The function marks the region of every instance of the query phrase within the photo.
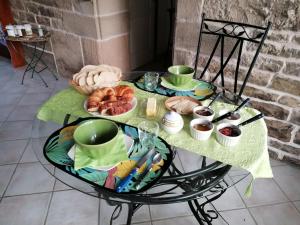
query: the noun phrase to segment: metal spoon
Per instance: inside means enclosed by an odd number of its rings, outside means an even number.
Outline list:
[[[229,111],[231,112],[226,113],[223,115],[213,120],[212,119],[212,123],[214,123],[222,120],[230,116],[234,115],[234,114],[239,112],[239,110],[243,108],[250,100],[250,98],[248,98],[244,100],[234,111]]]
[[[156,153],[153,158],[152,161],[147,167],[143,173],[137,181],[136,180],[137,184],[136,188],[138,191],[141,187],[141,185],[140,185],[151,171],[152,171],[153,165],[159,163],[162,159],[162,157],[160,153]]]
[[[265,116],[263,115],[265,114],[261,113],[257,115],[241,123],[236,126],[239,127],[246,125],[255,121]]]
[[[214,96],[214,97],[208,105],[207,108],[208,108],[220,97],[222,93],[220,91],[219,93]]]

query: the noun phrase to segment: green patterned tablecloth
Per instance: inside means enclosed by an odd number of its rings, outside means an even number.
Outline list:
[[[219,144],[216,139],[214,134],[206,141],[197,141],[190,136],[189,127],[189,121],[193,118],[190,116],[184,117],[185,124],[183,130],[174,135],[170,135],[161,130],[159,135],[171,145],[199,154],[248,171],[252,174],[253,178],[269,178],[273,176],[270,165],[267,144],[267,128],[265,123],[262,119],[241,128],[243,133],[239,144],[233,147],[225,147]],[[39,109],[37,116],[40,120],[47,121],[51,121],[62,124],[66,114],[71,114],[74,118],[81,117],[86,117],[90,116],[83,107],[86,96],[82,95],[71,87],[63,90],[52,97]],[[160,120],[166,111],[164,104],[167,97],[147,92],[137,88],[131,83],[123,82],[135,88],[135,95],[138,100],[138,107],[126,116],[120,116],[114,120],[131,125],[136,126],[144,119],[141,115],[141,110],[140,103],[149,97],[153,96],[157,99],[159,107],[158,115],[156,120]],[[242,120],[243,121],[259,113],[257,110],[250,108],[245,108],[241,110]],[[217,112],[221,109],[233,109],[235,106],[216,101],[212,108]]]

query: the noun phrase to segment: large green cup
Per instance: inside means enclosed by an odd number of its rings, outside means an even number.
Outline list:
[[[194,69],[188,66],[182,65],[176,65],[168,68],[169,76],[169,81],[175,86],[182,86],[190,82],[193,79],[194,71],[195,73]]]
[[[95,158],[105,154],[109,154],[109,153],[112,148],[116,143],[117,138],[116,138],[119,131],[117,124],[111,121],[102,119],[98,119],[96,120],[91,120],[86,122],[82,124],[76,128],[73,136],[76,143],[82,150],[86,151],[88,157],[89,156]]]

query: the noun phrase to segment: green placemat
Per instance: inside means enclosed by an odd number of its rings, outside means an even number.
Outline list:
[[[246,126],[241,128],[243,133],[239,145],[232,147],[224,147],[217,142],[214,134],[206,141],[197,141],[190,136],[189,127],[189,122],[193,117],[184,117],[185,124],[184,129],[177,134],[173,135],[168,134],[162,130],[160,130],[159,136],[166,140],[169,144],[207,157],[237,167],[247,170],[253,175],[253,178],[269,178],[273,176],[269,160],[267,144],[267,128],[264,120],[259,120]],[[75,120],[76,117],[86,117],[91,115],[84,111],[83,106],[86,96],[80,94],[72,88],[68,88],[58,93],[52,97],[39,109],[37,117],[42,120],[47,121],[53,121],[62,124],[66,113],[73,115]],[[136,126],[145,119],[139,116],[142,109],[140,103],[148,97],[155,97],[160,107],[159,114],[156,119],[158,122],[167,111],[164,106],[164,102],[167,97],[151,93],[135,88],[135,95],[138,100],[138,104],[137,108],[127,115],[118,117],[116,121],[126,123],[130,125]],[[252,117],[260,112],[250,108],[243,108],[241,112],[242,121]],[[236,106],[219,102],[217,102],[212,106],[217,113],[221,109],[232,109]],[[123,82],[123,83],[134,87],[133,83]]]

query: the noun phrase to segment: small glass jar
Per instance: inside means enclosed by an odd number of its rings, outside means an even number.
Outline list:
[[[19,38],[20,37],[24,36],[23,35],[22,31],[23,27],[22,25],[17,25],[16,27]]]
[[[8,36],[13,37],[17,36],[16,35],[15,33],[14,26],[13,25],[7,25],[6,28]]]
[[[144,74],[144,86],[146,90],[150,91],[154,91],[157,87],[159,78],[159,74],[155,72],[148,72]]]
[[[25,24],[24,26],[26,34],[26,35],[31,36],[33,34],[31,25],[29,24]]]

